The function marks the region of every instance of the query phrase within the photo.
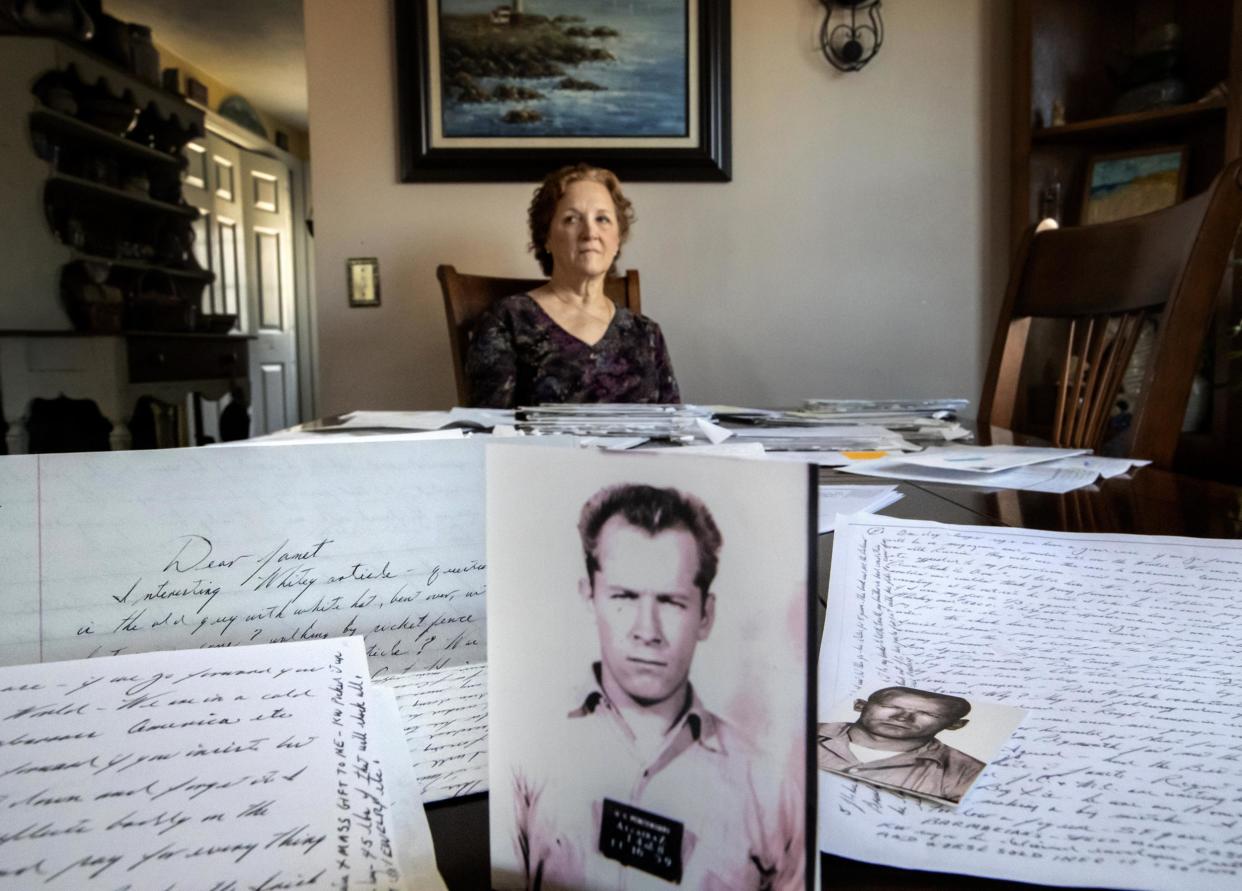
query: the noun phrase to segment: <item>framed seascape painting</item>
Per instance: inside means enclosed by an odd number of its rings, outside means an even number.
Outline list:
[[[613,169],[623,179],[657,181],[729,181],[730,173],[729,0],[452,0],[395,0],[400,175],[403,182],[536,181],[558,166],[581,161]]]
[[[1182,199],[1185,185],[1187,147],[1183,146],[1171,146],[1092,157],[1085,181],[1082,218],[1084,224],[1107,222],[1132,217],[1174,205]]]

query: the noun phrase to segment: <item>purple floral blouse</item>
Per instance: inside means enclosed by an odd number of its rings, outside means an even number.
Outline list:
[[[619,306],[601,340],[590,346],[561,327],[527,294],[516,294],[498,302],[481,317],[470,346],[466,367],[473,406],[508,408],[545,403],[679,403],[681,398],[663,336],[656,322]]]

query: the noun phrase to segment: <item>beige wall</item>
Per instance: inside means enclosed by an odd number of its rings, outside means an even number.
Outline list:
[[[1008,4],[989,0],[886,0],[886,40],[879,57],[860,73],[837,75],[818,52],[817,35],[823,8],[817,0],[733,0],[733,182],[728,184],[631,184],[626,188],[640,216],[620,266],[641,269],[644,310],[663,325],[686,401],[777,405],[812,397],[967,395],[977,399],[986,346],[1005,274]],[[449,406],[454,398],[445,323],[434,267],[444,261],[466,271],[534,276],[538,268],[525,250],[524,214],[531,184],[398,184],[391,0],[305,0],[323,412]],[[382,307],[350,309],[345,295],[345,260],[352,256],[377,256],[382,270]]]

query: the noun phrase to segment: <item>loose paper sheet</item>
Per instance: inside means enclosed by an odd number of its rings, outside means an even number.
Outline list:
[[[507,409],[464,407],[455,406],[449,413],[450,421],[459,421],[476,423],[486,427],[513,427],[516,422],[516,414],[514,409]]]
[[[840,467],[850,464],[855,458],[848,457],[845,453],[838,451],[774,451],[765,453],[764,458],[770,461],[780,461],[816,464],[822,467]],[[889,454],[885,451],[874,452],[874,457],[883,457]]]
[[[387,778],[401,771],[383,750],[381,722],[396,721],[382,699],[371,696],[361,641],[337,639],[290,645],[147,654],[0,669],[0,747],[5,753],[0,779],[0,888],[106,888],[299,887],[311,884],[382,889],[409,887],[414,874],[429,881],[417,887],[439,888],[429,830],[418,800],[400,798]],[[423,870],[403,877],[399,864],[420,862]],[[401,826],[404,851],[397,851],[392,826]]]
[[[1084,455],[1089,449],[1067,449],[1015,446],[982,446],[954,445],[927,450],[917,455],[906,456],[902,459],[905,463],[930,468],[965,471],[977,473],[991,473],[1034,465],[1044,465],[1048,462]]]
[[[920,448],[907,441],[899,434],[878,426],[861,424],[844,424],[810,427],[770,427],[738,428],[734,432],[735,441],[762,442],[768,451],[843,451],[864,450],[911,451]]]
[[[0,583],[0,663],[10,664],[170,649],[213,647],[365,634],[371,671],[378,678],[473,664],[486,659],[482,440],[403,443],[355,442],[326,444],[313,448],[238,448],[8,457],[0,465],[0,552],[6,572]],[[430,790],[429,800],[449,794],[447,790]],[[469,702],[473,691],[458,691]]]
[[[465,435],[460,428],[414,432],[379,432],[369,428],[341,428],[318,428],[310,430],[298,430],[282,431],[248,439],[211,444],[211,448],[231,447],[324,444],[338,444],[352,440],[364,440],[368,442],[406,442],[433,439],[460,439]]]
[[[923,523],[859,515],[837,530],[820,663],[820,710],[879,675],[905,685],[1027,706],[1030,714],[1000,758],[989,765],[966,802],[954,813],[908,798],[900,798],[827,775],[821,776],[820,845],[829,853],[912,868],[969,873],[1052,884],[1157,889],[1236,889],[1242,880],[1242,773],[1238,768],[1242,687],[1238,683],[1242,543],[1179,538],[1074,534]]]
[[[401,675],[381,681],[382,686],[393,693],[405,727],[404,736],[413,760],[413,767],[420,800],[432,800],[486,791],[488,778],[487,755],[488,728],[486,663],[473,664]]]
[[[406,887],[420,891],[448,891],[436,865],[434,846],[425,810],[422,805],[425,798],[403,738],[403,730],[395,695],[382,684],[373,683],[366,686],[370,702],[368,716],[375,730],[372,737],[377,749],[377,756],[386,769],[385,783],[388,800],[393,806],[393,815],[391,837],[397,841],[396,860]],[[410,838],[423,843],[409,843]]]
[[[1094,455],[1082,455],[1077,457],[1060,459],[1046,466],[1059,469],[1070,468],[1078,468],[1095,471],[1106,479],[1112,478],[1127,473],[1132,469],[1146,466],[1151,464],[1150,460],[1126,458],[1119,458]]]
[[[993,489],[1013,489],[1054,493],[1063,493],[1092,484],[1099,478],[1099,471],[1078,466],[1057,467],[1052,464],[1037,465],[987,473],[929,467],[911,464],[903,457],[861,461],[840,468],[842,472],[863,476],[983,487]]]
[[[349,428],[377,428],[419,430],[434,430],[454,420],[448,411],[412,411],[408,412],[390,411],[353,411],[343,416],[340,427]]]
[[[745,458],[763,460],[769,453],[765,451],[762,444],[757,442],[740,442],[707,443],[692,445],[655,445],[643,451],[658,451],[665,454],[681,456],[690,455],[707,455],[721,457]]]
[[[895,486],[837,485],[819,485],[818,530],[821,535],[834,531],[838,513],[844,515],[865,512],[876,512],[894,503],[903,497]]]
[[[697,418],[696,423],[700,432],[704,435],[711,444],[718,445],[724,442],[733,436],[733,431],[709,420],[705,418]]]
[[[341,424],[335,428],[317,428],[339,430],[356,428],[422,430],[433,431],[455,422],[474,424],[489,428],[500,426],[512,426],[515,421],[515,412],[511,409],[498,409],[454,407],[451,411],[354,411],[343,415]]]

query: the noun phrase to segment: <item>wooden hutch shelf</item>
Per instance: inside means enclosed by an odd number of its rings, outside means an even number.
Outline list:
[[[68,135],[81,141],[90,142],[154,163],[180,168],[184,163],[181,157],[156,150],[129,139],[114,134],[74,117],[50,108],[40,108],[31,112],[30,117],[33,126]]]
[[[179,205],[157,200],[134,192],[128,191],[75,176],[63,174],[56,174],[49,177],[47,181],[49,187],[59,184],[92,193],[106,200],[125,203],[145,209],[181,216],[190,219],[197,219],[199,215],[198,209],[185,205]]]
[[[1010,245],[1014,250],[1027,229],[1045,215],[1055,215],[1063,225],[1080,225],[1087,172],[1094,158],[1173,146],[1185,147],[1184,191],[1187,198],[1206,190],[1222,166],[1242,154],[1242,0],[1016,0],[1014,9],[1010,189]],[[1242,482],[1242,362],[1229,356],[1242,345],[1233,338],[1232,329],[1242,318],[1242,266],[1230,267],[1204,351],[1198,387],[1206,406],[1202,420],[1182,437],[1175,466],[1186,473]],[[1126,87],[1161,80],[1182,86],[1183,103],[1131,113],[1115,113]],[[1033,389],[1027,401],[1027,428],[1038,428],[1040,395]],[[1125,81],[1123,73],[1131,65],[1149,75]],[[1047,126],[1057,109],[1063,110],[1066,124]],[[1036,356],[1031,369],[1046,367]]]
[[[214,280],[214,275],[210,271],[199,268],[179,268],[149,263],[138,260],[107,257],[76,251],[72,254],[74,259],[92,263],[106,264],[110,266],[141,271],[156,271],[172,276],[208,282]]]
[[[1099,140],[1113,137],[1132,138],[1151,133],[1167,136],[1177,129],[1195,125],[1204,120],[1218,118],[1223,122],[1229,108],[1225,100],[1210,101],[1123,115],[1117,115],[1071,123],[1059,126],[1036,128],[1031,133],[1032,144]]]

